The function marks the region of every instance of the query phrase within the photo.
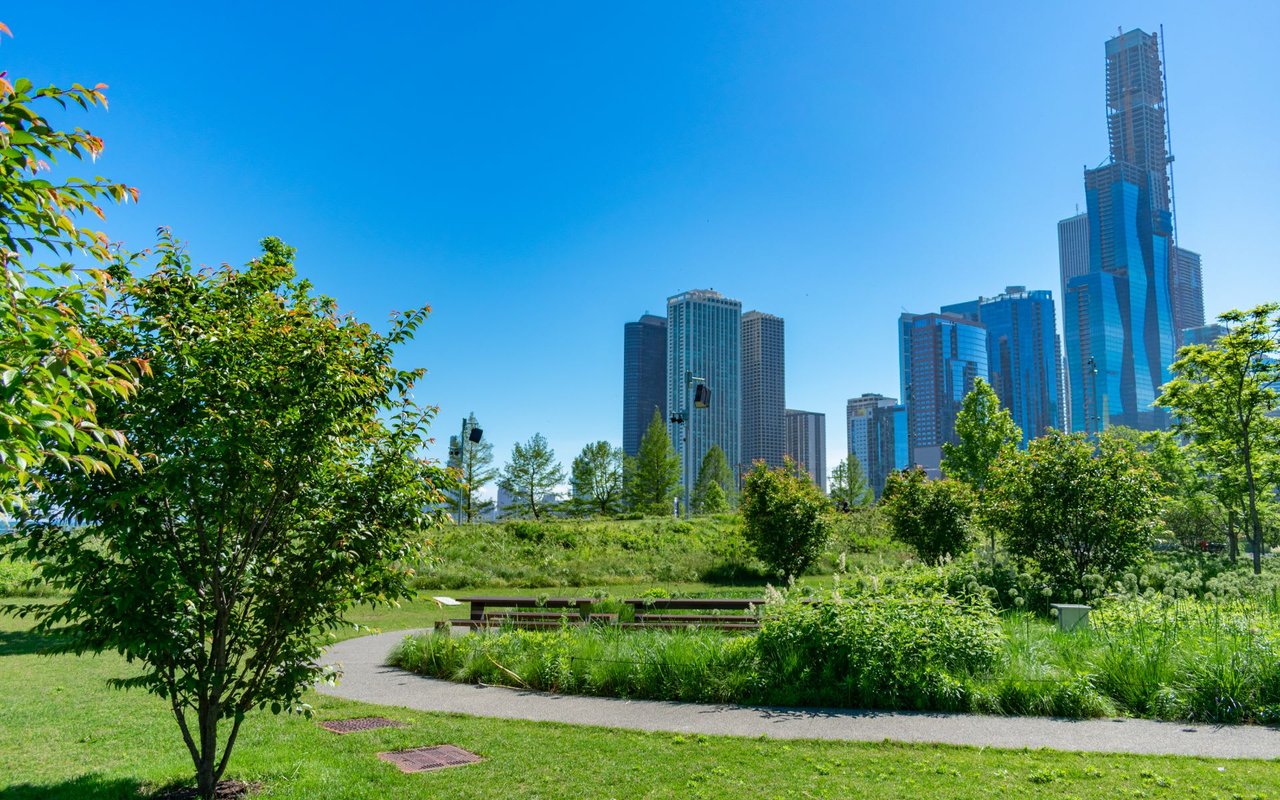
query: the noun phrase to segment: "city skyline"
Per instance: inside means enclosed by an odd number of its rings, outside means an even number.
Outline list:
[[[141,204],[109,209],[105,231],[137,249],[151,244],[156,225],[170,224],[198,263],[246,262],[262,236],[277,235],[299,249],[299,270],[344,309],[377,326],[395,309],[431,302],[435,311],[400,362],[429,369],[417,397],[442,408],[434,430],[438,458],[459,419],[474,410],[502,462],[515,442],[542,431],[566,465],[589,440],[621,441],[621,326],[685,287],[708,285],[786,319],[789,402],[840,419],[846,400],[867,391],[898,396],[894,320],[903,309],[929,309],[1011,283],[1044,289],[1059,284],[1056,221],[1085,206],[1080,172],[1106,158],[1102,45],[1119,28],[1165,29],[1180,243],[1203,255],[1205,323],[1224,310],[1280,297],[1280,278],[1266,233],[1279,210],[1280,159],[1271,146],[1279,112],[1264,99],[1279,68],[1280,9],[1145,3],[1124,8],[1086,1],[1060,9],[1007,5],[994,14],[947,5],[853,9],[835,3],[788,9],[720,4],[618,8],[473,9],[389,4],[357,19],[245,6],[252,22],[229,44],[209,9],[87,8],[77,29],[55,29],[38,7],[16,7],[5,18],[15,35],[0,46],[11,78],[110,84],[111,112],[65,117],[103,137],[107,148],[92,171],[140,187]],[[357,163],[341,158],[332,114],[336,96],[351,97],[408,134],[405,148]],[[101,48],[100,41],[123,33],[152,44],[146,48]],[[829,425],[829,461],[839,462],[845,431]],[[1010,137],[1008,108],[1033,107]],[[903,30],[923,45],[901,59]],[[255,53],[254,59],[207,57],[223,51]]]

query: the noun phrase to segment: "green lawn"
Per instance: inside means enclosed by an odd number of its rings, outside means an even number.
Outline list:
[[[319,717],[330,718],[380,714],[409,723],[407,728],[337,736],[303,718],[262,714],[249,718],[233,758],[228,776],[263,783],[262,798],[582,798],[905,797],[931,798],[1280,797],[1280,771],[1274,763],[978,749],[936,746],[764,740],[655,734],[562,725],[489,720],[378,707],[311,695]],[[117,655],[77,658],[36,655],[40,640],[28,632],[28,622],[0,615],[0,796],[3,800],[136,798],[190,777],[190,763],[161,701],[150,696],[107,689],[106,678],[129,675],[131,668]],[[484,755],[483,764],[426,774],[404,775],[375,757],[377,751],[447,742]],[[415,626],[438,612],[418,602],[394,612],[365,615],[360,621],[393,629],[406,621]]]

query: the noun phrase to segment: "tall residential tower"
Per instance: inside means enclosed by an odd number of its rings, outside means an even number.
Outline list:
[[[763,460],[771,467],[782,466],[786,440],[784,321],[780,317],[754,310],[743,315],[741,321],[742,372],[741,377],[742,406],[741,411],[741,468],[745,469],[758,460]]]
[[[823,492],[827,492],[827,483],[825,414],[814,412],[786,409],[785,414],[786,438],[786,454],[802,469],[806,472]]]

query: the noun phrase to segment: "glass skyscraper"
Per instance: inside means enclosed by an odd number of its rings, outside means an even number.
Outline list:
[[[888,475],[893,471],[905,469],[911,466],[907,420],[907,407],[900,405],[876,406],[871,412],[868,430],[868,463],[865,477],[877,500],[882,495]]]
[[[870,475],[873,456],[871,438],[872,414],[876,408],[897,405],[897,399],[874,393],[865,393],[858,397],[847,400],[846,417],[847,451],[850,459],[856,458],[859,462],[864,475]]]
[[[624,328],[623,449],[627,455],[636,456],[642,438],[649,425],[656,407],[663,421],[667,420],[666,405],[666,332],[667,322],[664,317],[646,314],[636,322],[626,323]]]
[[[988,380],[987,331],[981,323],[955,314],[904,314],[899,319],[903,387],[907,416],[909,450],[911,461],[936,474],[940,464],[942,444],[956,441],[955,419],[964,397],[972,389],[977,378]]]
[[[1073,430],[1092,432],[1115,423],[1145,430],[1166,427],[1168,414],[1152,405],[1167,379],[1177,343],[1171,296],[1174,251],[1163,76],[1157,37],[1136,29],[1106,42],[1107,121],[1110,146],[1110,160],[1098,168],[1085,170],[1088,231],[1088,272],[1068,275],[1068,264],[1078,265],[1078,258],[1063,251],[1063,227],[1076,219],[1060,222],[1060,255],[1064,284],[1064,336],[1066,344]],[[1076,235],[1068,237],[1072,246],[1081,239]]]
[[[667,307],[667,408],[670,415],[685,414],[685,424],[669,424],[671,438],[681,462],[682,491],[686,497],[691,493],[702,460],[712,443],[719,444],[731,469],[741,470],[741,349],[742,303],[710,290],[691,290],[668,298]],[[693,386],[686,382],[687,375],[702,379],[710,391],[709,408],[693,408]],[[685,425],[688,429],[689,447],[685,447]]]
[[[956,314],[981,323],[986,329],[988,379],[1004,407],[1008,409],[1023,433],[1022,445],[1054,428],[1061,429],[1064,425],[1060,408],[1059,369],[1060,360],[1053,297],[1049,290],[1028,291],[1023,286],[1010,286],[1000,295],[942,307],[942,312]]]

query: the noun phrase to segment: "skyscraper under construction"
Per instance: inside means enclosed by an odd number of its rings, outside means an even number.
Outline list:
[[[1147,430],[1166,426],[1166,412],[1152,406],[1168,376],[1178,340],[1172,292],[1178,280],[1168,141],[1166,97],[1158,35],[1134,29],[1106,42],[1107,124],[1111,155],[1101,166],[1085,170],[1088,263],[1086,272],[1068,275],[1064,266],[1064,327],[1071,398],[1072,430],[1091,432],[1116,424]],[[1080,261],[1063,257],[1063,265]],[[1195,285],[1199,289],[1198,259]],[[1076,243],[1085,237],[1068,237]]]

